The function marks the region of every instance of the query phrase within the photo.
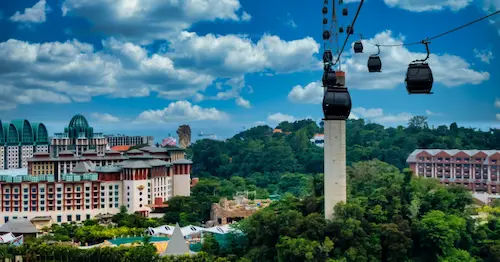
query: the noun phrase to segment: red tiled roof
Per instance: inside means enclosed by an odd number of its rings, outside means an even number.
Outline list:
[[[117,145],[119,146],[115,146],[110,149],[116,151],[121,152],[128,151],[131,147],[132,146],[126,145]]]

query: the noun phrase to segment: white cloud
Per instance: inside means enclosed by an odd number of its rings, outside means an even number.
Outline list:
[[[241,20],[247,21],[250,17],[248,13],[243,12],[241,18],[236,14],[241,8],[240,0],[123,0],[65,0],[62,5],[62,11],[64,16],[69,15],[83,17],[89,20],[96,30],[116,36],[124,37],[127,39],[142,42],[149,42],[156,39],[167,39],[175,33],[189,28],[192,24],[202,21],[214,21],[218,19],[238,21]]]
[[[157,110],[148,110],[141,113],[137,118],[137,122],[143,122],[162,123],[176,121],[191,121],[214,120],[214,121],[227,119],[228,115],[225,113],[214,108],[203,108],[197,105],[193,105],[189,102],[184,100],[180,101],[173,102],[163,109]]]
[[[430,110],[426,109],[428,110],[425,110],[425,114],[429,116],[441,116],[442,114],[443,113],[434,112]]]
[[[279,113],[275,113],[268,116],[267,121],[278,124],[279,123],[286,121],[289,122],[293,122],[297,119],[293,116],[289,115],[278,112]]]
[[[388,30],[377,34],[371,39],[363,40],[364,49],[364,53],[360,54],[356,54],[350,49],[348,56],[344,63],[343,67],[346,72],[346,86],[358,89],[389,89],[403,85],[408,64],[415,59],[420,59],[424,58],[426,54],[413,52],[404,47],[382,47],[380,56],[382,61],[382,73],[368,73],[367,66],[367,61],[370,54],[377,53],[377,48],[369,43],[400,44],[404,41],[404,37],[393,38],[391,31]],[[450,87],[468,84],[479,84],[489,79],[489,73],[476,71],[470,67],[470,64],[460,57],[448,54],[438,55],[431,53],[428,62],[432,70],[435,84],[440,83],[446,86]],[[430,48],[432,53],[432,44]],[[425,50],[424,46],[420,47]]]
[[[241,97],[237,97],[235,101],[237,105],[245,108],[250,108],[251,106],[250,102],[247,100]]]
[[[294,20],[291,14],[289,13],[287,13],[287,17],[285,22],[285,26],[286,25],[292,28],[297,28],[297,25]]]
[[[250,14],[245,11],[244,10],[241,16],[241,20],[247,22],[245,21],[250,21],[252,17]]]
[[[382,124],[399,124],[406,123],[412,116],[412,114],[406,112],[402,112],[397,114],[385,114],[381,108],[375,108],[367,109],[363,107],[357,107],[352,109],[355,118],[353,119],[361,118],[365,119]]]
[[[482,3],[482,7],[485,12],[489,14],[498,10],[500,10],[500,1],[498,0],[483,0]],[[496,26],[499,37],[500,35],[500,18],[497,14],[497,16],[491,17],[489,18],[489,22],[494,25]]]
[[[498,98],[495,99],[495,104],[494,104],[496,108],[500,108],[500,99]]]
[[[120,121],[120,119],[119,118],[108,113],[101,113],[95,112],[91,114],[92,118],[98,121],[98,122],[111,123],[115,123]]]
[[[197,70],[221,77],[236,77],[246,73],[250,73],[268,70],[280,73],[287,73],[299,71],[321,69],[321,65],[319,60],[314,55],[319,52],[319,45],[312,37],[289,41],[282,40],[278,36],[268,35],[264,35],[257,43],[253,43],[250,39],[243,36],[231,35],[217,36],[210,34],[199,36],[196,33],[183,31],[177,38],[172,40],[171,50],[168,55],[181,65],[192,68],[196,68]]]
[[[32,43],[11,39],[5,42],[0,42],[0,88],[4,91],[0,98],[0,103],[10,104],[9,108],[13,108],[18,103],[53,102],[86,101],[90,100],[92,96],[104,95],[122,97],[147,96],[152,92],[156,92],[159,96],[171,99],[190,97],[203,90],[213,81],[214,77],[187,69],[176,67],[171,59],[163,54],[149,54],[141,47],[131,43],[122,42],[112,39],[103,42],[103,50],[96,52],[92,45],[75,40],[64,42]],[[42,92],[53,95],[36,95]]]
[[[29,8],[25,8],[24,13],[22,13],[18,11],[13,15],[10,18],[10,20],[16,22],[37,23],[42,23],[46,21],[46,12],[48,9],[48,5],[46,8],[46,1],[44,0],[40,0],[40,1],[36,3],[33,7]]]
[[[410,11],[416,12],[431,11],[435,11],[442,10],[448,8],[453,11],[457,11],[464,8],[470,4],[474,0],[383,0],[387,5],[391,7],[398,7]]]
[[[496,114],[496,118],[499,122],[500,120],[500,114]]]
[[[490,61],[494,58],[493,53],[491,50],[479,50],[475,48],[473,50],[475,57],[479,59],[483,62],[489,64],[490,64]]]
[[[299,85],[294,86],[288,95],[288,99],[294,103],[313,104],[318,104],[322,103],[324,93],[324,89],[320,81],[315,81],[317,82],[312,82],[303,87]]]

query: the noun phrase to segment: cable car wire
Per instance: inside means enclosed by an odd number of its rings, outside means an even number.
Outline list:
[[[431,37],[426,38],[423,40],[414,42],[397,44],[374,44],[370,42],[366,42],[374,46],[389,47],[408,46],[413,45],[422,44],[426,41],[430,41],[441,37],[448,34],[462,29],[475,23],[479,22],[492,16],[496,15],[500,13],[500,9],[496,11],[487,15],[474,20],[462,25],[449,30]]]
[[[338,55],[336,61],[332,64],[335,65],[336,65],[340,59],[341,56],[343,52],[349,38],[349,36],[352,34],[349,32],[347,32],[347,35],[345,40],[340,51],[339,50]],[[354,28],[354,26],[360,12],[362,6],[364,2],[364,0],[361,0],[359,4],[355,15],[351,24],[351,28]]]

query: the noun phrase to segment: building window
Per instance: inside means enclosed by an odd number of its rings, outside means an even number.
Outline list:
[[[72,221],[72,215],[67,215],[67,221],[70,222]]]
[[[90,214],[86,214],[86,218],[87,220],[90,219]]]
[[[81,219],[81,217],[78,213],[76,216],[76,221],[80,221]]]
[[[62,218],[61,215],[58,215],[57,217],[57,221],[58,223],[62,222]]]

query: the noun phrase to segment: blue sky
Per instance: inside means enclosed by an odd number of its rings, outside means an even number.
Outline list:
[[[321,119],[322,88],[318,82],[322,74],[320,60],[322,52],[321,25],[323,1],[233,0],[24,0],[20,1],[9,0],[0,2],[0,120],[5,121],[20,118],[47,123],[50,133],[61,132],[73,114],[83,113],[98,132],[153,135],[158,139],[174,134],[177,126],[187,122],[195,132],[213,133],[222,139],[246,128],[264,123],[274,126],[280,121],[306,118]],[[404,86],[404,76],[408,62],[424,55],[425,47],[420,45],[382,49],[383,73],[369,74],[366,69],[366,57],[376,49],[365,43],[365,54],[354,55],[349,47],[341,60],[353,102],[352,118],[359,117],[389,126],[405,124],[412,115],[426,115],[432,125],[456,123],[486,129],[500,127],[500,15],[493,18],[435,40],[430,44],[431,56],[429,62],[434,74],[434,94],[429,96],[408,96]],[[499,9],[500,0],[366,0],[355,28],[355,36],[348,46],[361,34],[366,42],[390,43],[413,42],[439,33]],[[345,26],[352,18],[358,2],[347,0],[345,5],[349,10],[349,16],[341,18],[340,24]]]

